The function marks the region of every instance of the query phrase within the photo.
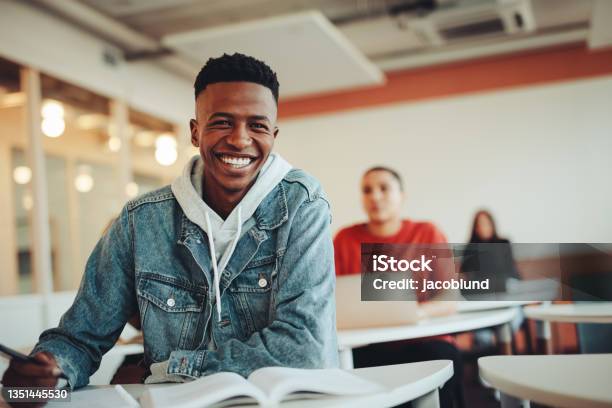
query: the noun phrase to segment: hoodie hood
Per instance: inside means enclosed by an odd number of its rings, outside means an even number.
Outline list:
[[[224,221],[204,200],[202,196],[204,163],[200,156],[196,155],[189,160],[182,173],[171,185],[173,193],[187,218],[207,233],[214,278],[214,287],[218,317],[220,321],[221,307],[219,288],[219,281],[220,271],[224,270],[232,255],[242,232],[242,226],[254,213],[265,197],[272,191],[291,169],[291,165],[278,154],[271,153],[260,171],[254,184]]]

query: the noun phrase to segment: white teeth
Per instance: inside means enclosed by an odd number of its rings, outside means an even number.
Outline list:
[[[241,158],[224,155],[223,155],[219,157],[223,162],[230,165],[235,168],[241,168],[246,166],[250,164],[252,160],[252,159],[244,157],[239,157]]]

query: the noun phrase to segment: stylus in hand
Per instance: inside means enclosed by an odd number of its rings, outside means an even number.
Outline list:
[[[4,355],[7,359],[14,359],[24,363],[40,364],[40,362],[35,359],[20,352],[10,348],[0,343],[0,354]],[[59,378],[67,379],[64,373],[59,374]]]

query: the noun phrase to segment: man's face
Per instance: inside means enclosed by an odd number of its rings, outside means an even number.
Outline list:
[[[278,130],[276,126],[277,106],[271,91],[262,85],[248,82],[222,82],[209,85],[196,98],[196,120],[190,121],[192,145],[198,147],[204,163],[204,179],[208,189],[214,188],[217,193],[245,193],[249,189],[272,149]]]
[[[404,196],[399,183],[389,172],[381,170],[368,172],[362,179],[362,200],[363,206],[371,222],[385,222],[400,216],[401,208]]]

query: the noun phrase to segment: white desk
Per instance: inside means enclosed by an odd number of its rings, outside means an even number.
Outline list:
[[[516,307],[496,310],[462,313],[441,317],[423,320],[416,324],[396,327],[388,327],[348,330],[338,330],[338,340],[340,355],[340,363],[342,368],[349,369],[353,367],[352,349],[374,343],[413,339],[461,332],[490,327],[499,327],[498,338],[503,343],[511,343],[511,331],[509,324],[517,314]]]
[[[415,408],[439,408],[438,388],[442,387],[453,375],[452,360],[435,360],[416,363],[358,369],[351,371],[355,374],[367,380],[375,382],[383,386],[387,391],[366,396],[336,397],[317,399],[288,401],[280,405],[284,408],[318,408],[322,407],[347,408],[391,407],[405,402],[412,401]],[[123,387],[137,400],[145,391],[148,387],[171,386],[166,384],[162,385],[127,384]],[[74,394],[73,401],[69,408],[91,408],[86,404],[74,404]],[[111,386],[89,386],[82,390],[101,388]],[[50,408],[54,404],[48,404]],[[250,407],[254,405],[244,405]]]
[[[592,303],[564,304],[544,305],[524,308],[525,315],[529,318],[537,321],[538,337],[542,344],[543,352],[547,354],[552,354],[552,345],[551,341],[552,335],[551,322],[580,323],[595,323],[608,324],[612,323],[612,302],[594,302]]]
[[[564,304],[545,305],[536,307],[529,307],[524,309],[527,317],[536,320],[575,323],[612,323],[612,302],[594,302],[592,303]]]
[[[528,356],[499,356],[483,357],[478,360],[480,376],[495,388],[502,392],[502,408],[521,407],[521,399],[562,408],[595,408],[612,406],[612,395],[610,383],[612,376],[612,354],[589,354],[582,355]]]
[[[488,310],[503,309],[515,307],[519,307],[524,306],[530,304],[534,304],[541,303],[538,301],[514,300],[484,300],[480,301],[472,300],[467,300],[463,301],[457,301],[457,311],[461,313],[468,312]]]

